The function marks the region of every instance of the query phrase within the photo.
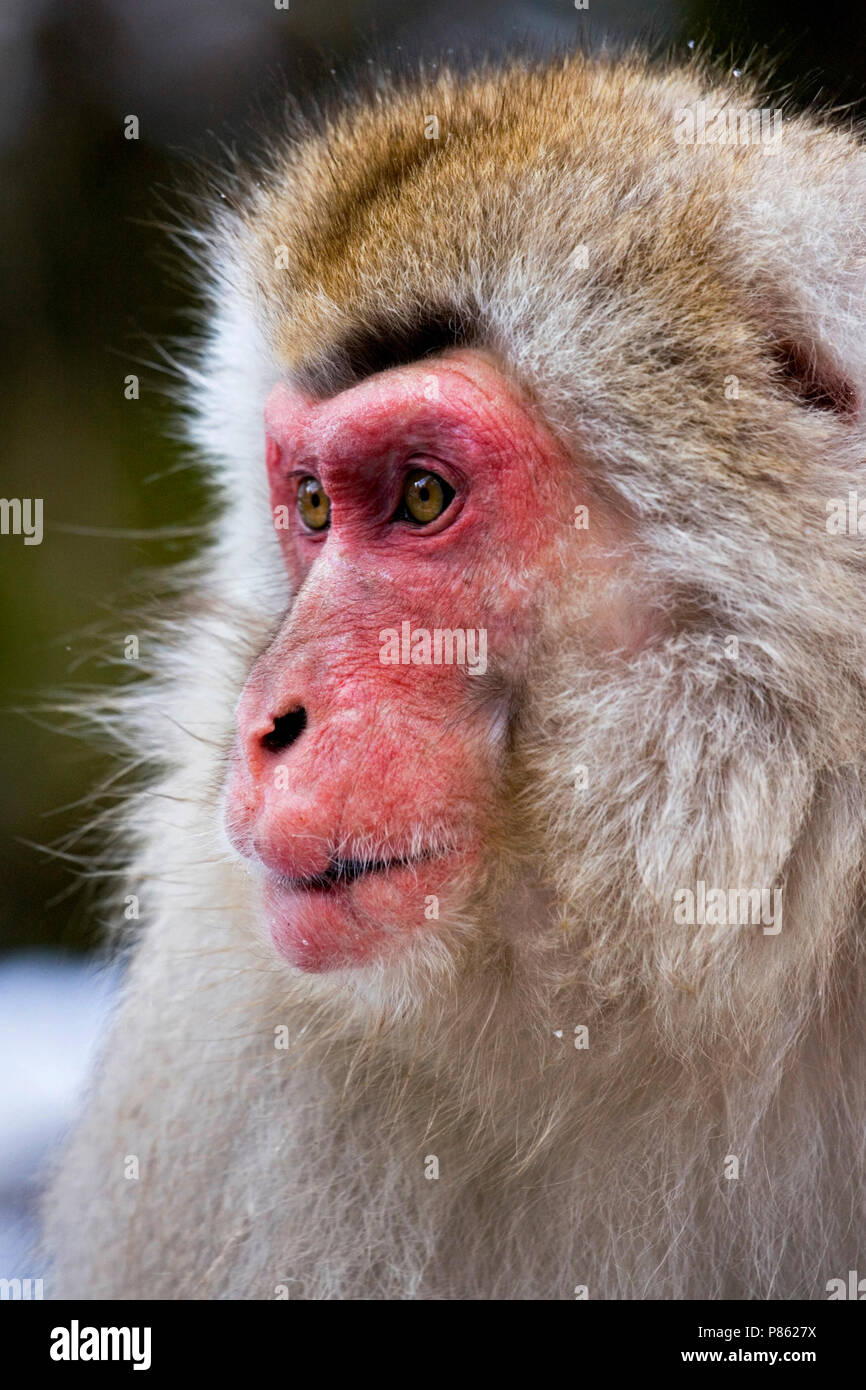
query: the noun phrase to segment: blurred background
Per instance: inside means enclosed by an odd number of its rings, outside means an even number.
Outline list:
[[[637,39],[656,49],[702,44],[732,68],[771,59],[777,85],[800,104],[839,105],[843,119],[863,117],[866,29],[862,0],[827,0],[819,6],[774,0],[711,4],[693,0],[591,0],[584,10],[569,0],[335,0],[44,0],[2,0],[0,19],[0,233],[4,270],[0,287],[0,388],[4,498],[44,498],[44,540],[28,547],[21,536],[0,535],[1,626],[0,745],[5,762],[0,803],[0,1277],[40,1276],[27,1262],[34,1184],[46,1151],[70,1116],[111,991],[113,976],[91,965],[103,931],[98,896],[78,887],[87,791],[111,770],[106,752],[63,734],[57,717],[40,708],[64,692],[116,679],[124,634],[135,629],[131,594],[137,575],[189,553],[205,499],[193,467],[175,440],[159,353],[188,331],[194,300],[161,222],[178,204],[191,159],[254,142],[258,113],[278,111],[284,91],[313,98],[358,66],[382,67],[455,52],[489,52],[528,42],[535,49],[585,38],[596,44]],[[123,382],[132,372],[140,378],[139,399],[126,399]],[[124,139],[124,121],[138,117],[139,139]]]

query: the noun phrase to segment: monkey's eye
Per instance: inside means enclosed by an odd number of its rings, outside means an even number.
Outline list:
[[[426,525],[437,519],[447,508],[455,495],[454,489],[438,475],[428,470],[416,469],[407,474],[404,484],[400,507],[396,519],[408,520],[419,525]]]
[[[330,524],[330,500],[318,480],[312,476],[306,476],[300,482],[297,494],[297,510],[303,522],[308,529],[320,532]]]

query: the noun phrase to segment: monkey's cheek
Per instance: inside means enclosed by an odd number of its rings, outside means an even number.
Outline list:
[[[475,856],[468,852],[449,856],[446,864],[401,867],[363,877],[352,883],[321,890],[302,890],[270,874],[265,880],[264,905],[271,941],[281,957],[305,973],[320,973],[347,967],[361,967],[395,957],[421,930],[436,931],[441,911],[452,911],[465,894]]]

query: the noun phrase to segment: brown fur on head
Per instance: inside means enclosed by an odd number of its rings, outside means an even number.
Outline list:
[[[598,1296],[818,1296],[859,1258],[851,1218],[862,1215],[864,1052],[856,1024],[861,989],[864,673],[862,545],[826,529],[827,502],[866,484],[866,336],[864,332],[866,156],[856,137],[809,117],[786,116],[773,147],[679,142],[683,109],[762,106],[749,89],[715,86],[701,71],[569,58],[553,65],[438,76],[358,102],[289,141],[214,231],[214,330],[193,385],[195,437],[216,470],[225,505],[218,542],[201,563],[188,622],[142,708],[141,727],[167,765],[162,782],[133,808],[145,928],[93,1103],[54,1187],[51,1237],[63,1290],[263,1298],[286,1278],[301,1296],[567,1297],[576,1283]],[[249,883],[219,830],[222,778],[239,690],[288,603],[260,460],[262,409],[278,378],[324,401],[370,374],[461,346],[495,363],[565,449],[598,515],[622,521],[605,600],[639,616],[640,642],[598,642],[578,561],[547,596],[512,709],[507,790],[486,865],[459,910],[392,963],[294,979],[257,944]],[[699,883],[725,889],[782,891],[781,931],[677,921],[674,895]],[[118,1154],[145,1154],[149,1180],[124,1189]],[[101,1233],[80,1239],[67,1211],[84,1203]],[[568,558],[571,498],[553,526]],[[274,1028],[287,1025],[292,1052],[273,1051]],[[441,1180],[424,1183],[423,1159],[438,1155]],[[740,1178],[724,1180],[727,1156],[739,1158]],[[587,1050],[570,1047],[580,1026],[590,1030]]]

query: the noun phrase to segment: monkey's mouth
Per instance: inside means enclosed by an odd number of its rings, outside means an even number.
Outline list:
[[[325,871],[316,875],[304,877],[280,876],[280,886],[295,892],[329,893],[350,885],[363,878],[386,874],[397,869],[412,868],[433,859],[442,857],[443,851],[430,850],[414,856],[397,856],[387,859],[373,860],[333,858]]]
[[[443,906],[452,901],[474,860],[469,847],[430,847],[425,851],[410,853],[332,855],[327,867],[314,874],[269,873],[265,875],[263,904],[270,939],[280,955],[301,971],[315,973],[346,966],[362,966],[394,957],[416,930],[436,930],[440,915],[440,894]]]

